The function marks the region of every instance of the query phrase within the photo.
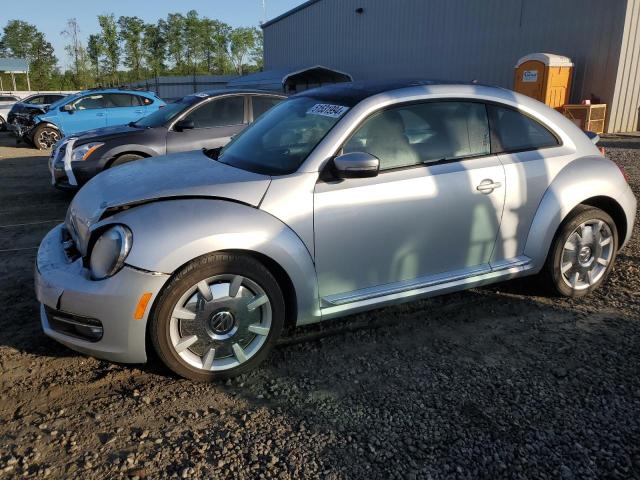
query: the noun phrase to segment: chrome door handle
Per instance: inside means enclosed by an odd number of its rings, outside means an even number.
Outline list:
[[[485,179],[476,187],[477,191],[486,194],[492,193],[494,189],[499,188],[503,185],[499,182],[494,182],[493,180],[489,179]]]

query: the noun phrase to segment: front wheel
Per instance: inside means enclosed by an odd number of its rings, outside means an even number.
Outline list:
[[[555,236],[543,274],[559,294],[570,297],[580,297],[588,294],[598,288],[605,280],[614,264],[618,242],[618,234],[614,221],[606,212],[594,207],[582,205],[569,214],[559,229]]]
[[[110,164],[109,168],[121,165],[144,158],[143,156],[135,154],[123,154],[118,157]]]
[[[285,312],[283,295],[274,277],[261,263],[248,256],[222,253],[209,255],[195,260],[189,264],[171,280],[159,299],[150,323],[150,336],[156,352],[165,365],[179,375],[193,380],[204,381],[233,377],[257,367],[267,356],[279,337],[283,328]]]
[[[6,126],[6,120],[5,122],[4,118],[0,117],[0,131],[5,131],[7,127]]]
[[[33,142],[36,148],[40,150],[46,150],[51,148],[61,137],[60,132],[56,129],[52,127],[44,125],[40,125],[42,126],[37,127],[34,133],[33,138]]]

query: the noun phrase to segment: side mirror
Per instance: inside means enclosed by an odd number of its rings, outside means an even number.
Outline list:
[[[191,130],[195,128],[195,125],[193,120],[185,120],[187,119],[177,122],[174,126],[174,130],[178,132],[181,132],[185,130]]]
[[[70,113],[74,111],[75,111],[75,107],[71,104],[66,104],[60,108],[60,111],[68,112]]]
[[[336,173],[338,177],[343,179],[352,178],[359,178],[374,177],[378,175],[379,171],[380,162],[378,158],[366,152],[353,152],[338,156],[333,161]]]

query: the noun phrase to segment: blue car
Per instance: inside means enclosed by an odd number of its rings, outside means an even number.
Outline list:
[[[63,137],[103,127],[128,124],[154,112],[166,104],[151,92],[116,89],[92,89],[68,96],[50,105],[45,113],[34,117],[33,124],[23,136],[34,144],[38,149],[49,149],[59,140]]]

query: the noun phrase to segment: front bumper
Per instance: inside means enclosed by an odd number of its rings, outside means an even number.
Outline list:
[[[28,121],[18,116],[10,116],[7,121],[7,128],[10,134],[18,139],[30,139],[30,135],[32,135],[35,126],[32,121],[28,120]]]
[[[160,290],[169,277],[164,274],[153,274],[126,266],[111,278],[99,281],[90,280],[88,269],[83,267],[81,257],[74,261],[69,259],[63,247],[63,225],[59,225],[49,232],[41,243],[36,260],[35,283],[36,296],[41,304],[41,323],[45,334],[72,349],[90,355],[107,360],[126,363],[144,363],[147,358],[145,348],[146,323],[152,304]],[[55,323],[51,321],[52,312],[58,312],[63,316],[95,319],[103,326],[102,336],[96,341],[85,340],[64,330],[54,328]],[[134,313],[141,295],[151,291],[152,297],[141,320],[134,320]]]
[[[49,161],[49,167],[52,185],[63,190],[76,190],[104,169],[105,159],[78,161],[71,161],[71,155],[76,139],[73,138],[63,140],[53,148]]]

